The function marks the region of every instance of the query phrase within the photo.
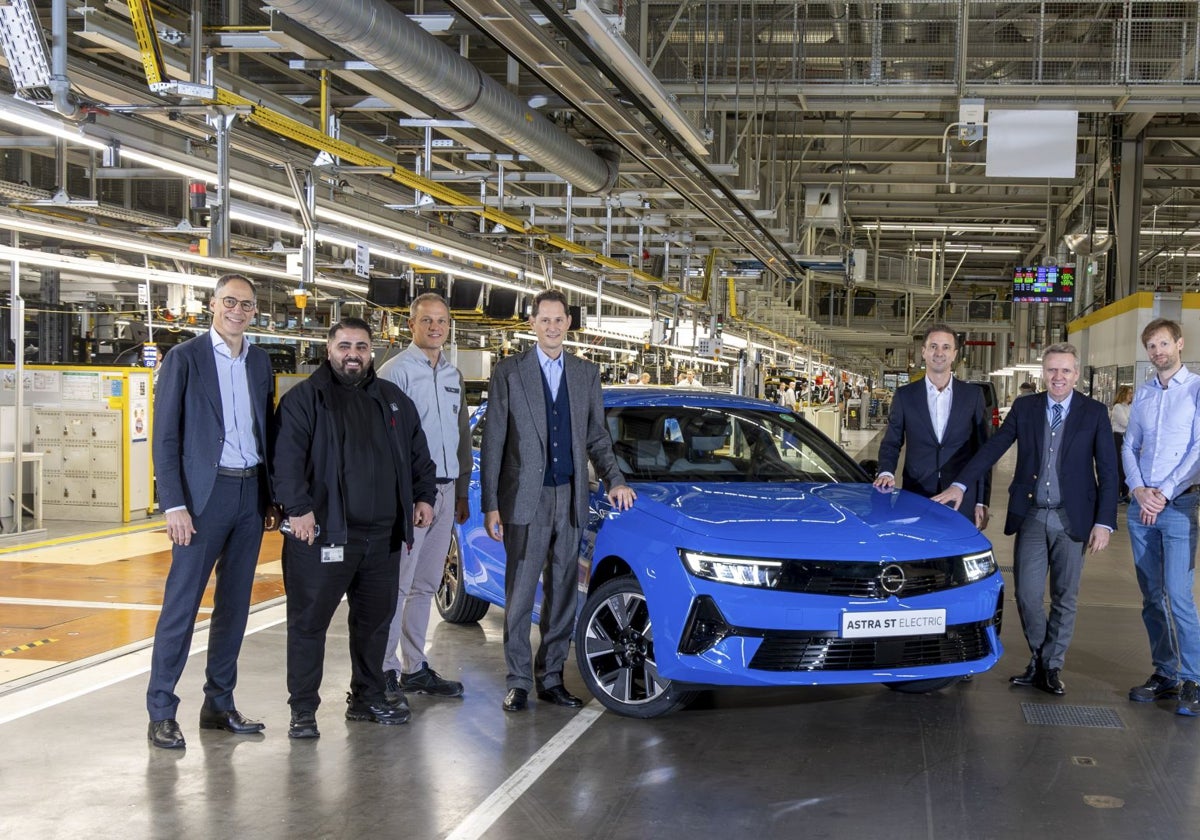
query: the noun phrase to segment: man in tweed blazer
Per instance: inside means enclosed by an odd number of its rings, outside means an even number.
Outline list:
[[[587,463],[590,458],[612,504],[619,510],[629,509],[636,497],[618,469],[605,423],[598,366],[562,351],[570,320],[565,296],[554,289],[536,295],[529,323],[538,340],[534,348],[500,362],[491,376],[481,453],[481,502],[488,536],[504,543],[506,555],[504,648],[508,672],[503,709],[514,712],[525,710],[535,674],[539,700],[573,708],[583,703],[564,689],[562,673],[576,611],[577,569],[581,527],[587,523],[589,496]],[[541,640],[534,668],[529,627],[539,576],[544,580],[540,623]]]

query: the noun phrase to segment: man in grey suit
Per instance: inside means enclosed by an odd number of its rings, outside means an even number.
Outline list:
[[[539,700],[567,707],[580,707],[583,702],[566,691],[562,673],[576,611],[580,534],[589,512],[588,458],[605,485],[610,503],[618,510],[630,509],[636,497],[618,469],[605,422],[598,366],[563,352],[563,342],[571,325],[565,296],[557,290],[546,290],[535,297],[529,323],[538,340],[534,348],[501,361],[492,374],[481,453],[481,502],[488,536],[504,543],[506,555],[504,650],[508,670],[503,708],[511,712],[524,711],[535,673]],[[539,577],[544,581],[540,623],[541,640],[535,664],[532,658],[529,626]]]
[[[234,708],[233,691],[264,524],[274,528],[274,520],[263,523],[271,499],[265,460],[268,449],[267,421],[273,400],[273,380],[269,354],[245,341],[244,333],[255,317],[256,293],[252,282],[238,274],[220,277],[210,303],[212,329],[172,349],[165,358],[155,392],[153,454],[159,501],[174,548],[155,636],[147,699],[150,743],[164,749],[182,749],[186,743],[175,718],[180,699],[174,692],[188,657],[194,625],[205,588],[215,567],[217,580],[209,634],[204,703],[200,711],[200,727],[247,734],[263,730],[263,724],[246,719]]]

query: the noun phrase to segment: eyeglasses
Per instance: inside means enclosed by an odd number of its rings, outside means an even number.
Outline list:
[[[228,310],[240,306],[241,310],[245,312],[253,312],[256,308],[256,301],[252,300],[240,300],[231,296],[221,298],[224,308]]]

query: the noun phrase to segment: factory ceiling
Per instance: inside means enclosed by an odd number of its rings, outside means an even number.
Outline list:
[[[401,277],[409,255],[462,262],[520,289],[558,280],[602,295],[617,311],[737,320],[767,341],[810,343],[833,355],[858,356],[906,339],[946,292],[958,299],[1006,295],[1015,265],[1095,261],[1076,313],[1140,288],[1180,290],[1196,284],[1200,229],[1200,4],[1193,2],[792,2],[517,0],[159,3],[64,0],[69,92],[25,77],[6,49],[0,86],[23,99],[0,107],[20,116],[27,102],[93,140],[91,146],[40,137],[35,122],[0,121],[5,168],[0,177],[1,227],[20,228],[15,220],[55,218],[178,248],[207,237],[220,250],[284,270],[283,252],[303,249],[306,188],[325,236],[313,243],[317,276],[353,287],[354,238],[373,241],[372,272]],[[1055,176],[988,173],[1002,111],[1026,114],[1035,133],[1040,112],[1074,112],[1074,164]],[[227,233],[208,231],[209,216],[189,208],[189,166],[212,173],[227,162],[234,186],[225,197],[209,182],[207,203],[230,208]],[[905,307],[880,307],[870,330],[827,301],[846,293],[905,300]],[[386,250],[382,229],[446,244],[445,254],[414,243]],[[52,43],[52,3],[12,1],[28,9]],[[105,153],[118,139],[129,152],[157,155],[151,165]],[[22,243],[54,240],[27,224]],[[176,174],[151,171],[164,160],[176,162]],[[1075,233],[1075,254],[1062,243]]]

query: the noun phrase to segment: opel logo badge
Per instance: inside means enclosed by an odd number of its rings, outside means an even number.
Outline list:
[[[879,578],[879,582],[882,589],[890,595],[894,595],[900,592],[906,581],[906,577],[902,567],[895,564],[890,564],[882,569]]]

